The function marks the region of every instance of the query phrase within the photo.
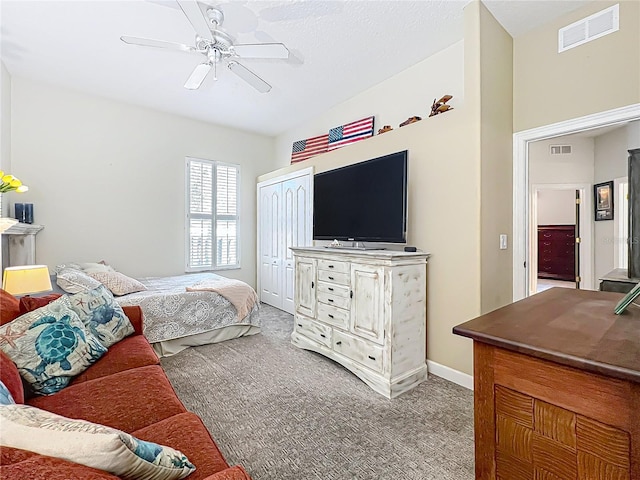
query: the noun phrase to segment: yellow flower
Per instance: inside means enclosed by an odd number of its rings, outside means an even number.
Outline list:
[[[6,174],[2,171],[0,171],[0,193],[4,193],[12,191],[16,191],[20,193],[28,191],[28,187],[22,184],[22,182],[16,177],[10,174]]]

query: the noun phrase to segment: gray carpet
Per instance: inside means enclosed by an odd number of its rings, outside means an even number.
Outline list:
[[[462,480],[474,478],[473,455],[473,396],[471,391],[432,375],[418,387],[390,401],[378,394],[340,365],[318,354],[293,347],[288,339],[294,325],[292,316],[264,304],[261,310],[262,334],[189,349],[161,361],[168,377],[187,408],[200,415],[229,463],[243,465],[255,480],[355,479],[362,480],[398,479],[409,480]]]

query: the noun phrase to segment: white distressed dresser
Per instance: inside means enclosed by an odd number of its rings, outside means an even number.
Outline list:
[[[320,353],[343,365],[380,394],[392,398],[411,389],[426,379],[426,265],[429,254],[386,250],[363,251],[316,247],[294,248],[296,283],[294,329],[291,340],[295,346]]]

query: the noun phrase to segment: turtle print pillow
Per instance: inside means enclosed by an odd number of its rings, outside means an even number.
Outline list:
[[[195,470],[185,455],[172,448],[141,440],[126,433],[113,428],[86,421],[66,418],[28,405],[11,405],[0,409],[0,421],[2,425],[0,432],[0,444],[66,460],[105,471],[130,480],[176,480],[184,478]]]
[[[107,348],[121,340],[125,337],[134,333],[134,329],[130,321],[109,290],[104,285],[100,285],[94,289],[72,295],[66,295],[61,298],[65,305],[78,315],[87,330],[91,333]]]
[[[68,308],[62,301],[63,297],[45,306],[21,316],[11,322],[0,327],[0,348],[16,365],[20,374],[37,394],[47,395],[55,393],[67,386],[72,378],[85,370],[99,359],[107,350],[95,337],[91,332],[87,331],[75,312]]]

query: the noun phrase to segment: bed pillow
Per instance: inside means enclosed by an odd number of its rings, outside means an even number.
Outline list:
[[[107,287],[114,295],[119,296],[147,290],[147,289],[142,283],[135,279],[116,271],[97,271],[86,273],[91,277]]]
[[[81,263],[79,264],[83,272],[87,273],[104,272],[111,272],[116,271],[104,261],[100,262],[93,262]]]
[[[82,269],[79,263],[68,262],[70,263],[60,264],[59,264],[54,267],[52,271],[52,273],[57,275],[62,270],[67,268],[72,269],[79,270],[81,271]]]
[[[103,346],[107,348],[135,332],[129,319],[106,287],[99,283],[97,287],[91,290],[61,297],[60,301],[76,314],[90,333],[94,335]]]
[[[73,268],[64,268],[57,273],[56,282],[65,292],[73,294],[90,290],[95,288],[101,284],[99,282],[80,270],[77,270]]]
[[[85,370],[102,356],[107,350],[84,326],[78,315],[63,302],[64,297],[45,306],[21,316],[0,328],[0,348],[16,365],[20,374],[29,384],[35,393],[46,395],[56,393],[68,385],[72,378]]]
[[[191,464],[185,455],[172,448],[140,440],[124,432],[105,426],[81,420],[67,418],[27,405],[10,405],[0,409],[0,418],[2,425],[0,432],[0,444],[66,460],[105,471],[129,480],[176,480],[184,478],[195,470],[195,466]]]
[[[1,380],[0,382],[0,406],[11,405],[15,404],[16,403],[7,387],[5,385]]]

